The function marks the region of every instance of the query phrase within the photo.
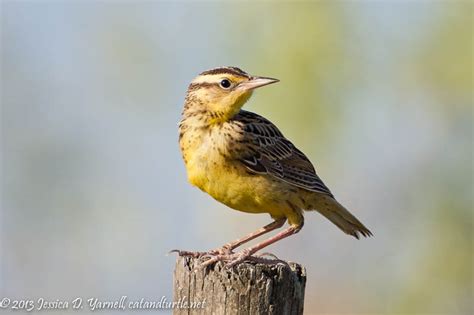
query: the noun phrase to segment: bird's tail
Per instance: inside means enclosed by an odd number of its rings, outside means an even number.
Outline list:
[[[343,206],[339,202],[333,198],[329,196],[323,196],[319,195],[317,199],[316,210],[324,216],[341,229],[345,233],[353,236],[359,240],[359,234],[365,237],[372,236],[372,232],[368,229],[354,216]]]

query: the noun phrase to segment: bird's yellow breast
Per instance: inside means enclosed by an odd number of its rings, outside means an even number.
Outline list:
[[[207,130],[202,132],[198,135],[194,132],[192,137],[184,135],[181,141],[182,143],[181,147],[183,152],[189,182],[222,203],[234,209],[246,212],[255,213],[269,213],[275,216],[279,216],[283,215],[283,210],[280,201],[286,192],[281,190],[281,186],[269,177],[250,173],[241,163],[226,156],[227,149],[225,136],[221,133]]]

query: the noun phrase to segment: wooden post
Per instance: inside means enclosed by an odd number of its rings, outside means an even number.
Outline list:
[[[240,264],[233,269],[226,268],[222,262],[206,268],[193,270],[199,260],[189,257],[178,257],[174,274],[174,296],[173,301],[178,301],[183,306],[201,302],[200,308],[174,308],[173,314],[177,315],[190,314],[214,314],[218,315],[251,314],[299,315],[303,313],[306,272],[305,268],[298,264],[292,262],[288,263],[269,264],[253,263],[247,262]]]

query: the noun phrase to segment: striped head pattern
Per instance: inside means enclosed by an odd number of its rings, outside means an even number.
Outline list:
[[[215,117],[215,122],[220,122],[228,120],[234,116],[251,96],[254,89],[263,86],[277,82],[279,80],[265,77],[253,76],[236,67],[219,67],[202,72],[192,81],[188,88],[185,106],[185,111],[194,112],[198,111],[200,112],[204,111]]]

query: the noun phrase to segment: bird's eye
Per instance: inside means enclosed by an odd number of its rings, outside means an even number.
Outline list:
[[[231,82],[227,79],[223,79],[222,81],[221,79],[220,85],[222,88],[227,89],[231,87]]]

